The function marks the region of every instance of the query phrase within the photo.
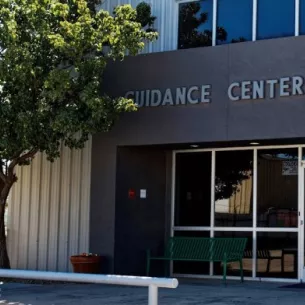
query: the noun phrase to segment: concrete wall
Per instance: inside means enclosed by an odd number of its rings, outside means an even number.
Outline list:
[[[231,83],[249,80],[264,80],[284,77],[305,76],[305,37],[286,38],[244,43],[207,48],[201,48],[137,56],[128,58],[123,62],[111,64],[105,76],[104,89],[113,96],[120,96],[131,90],[159,89],[164,92],[165,88],[188,87],[195,85],[211,84],[212,88],[211,103],[201,103],[197,105],[169,106],[148,108],[141,108],[135,113],[124,114],[110,133],[97,135],[93,138],[91,200],[90,247],[103,253],[109,258],[108,270],[113,271],[113,261],[115,249],[115,229],[123,230],[115,225],[116,205],[119,199],[116,195],[117,149],[121,146],[160,145],[170,144],[174,147],[187,147],[193,143],[212,146],[221,143],[231,145],[233,141],[274,140],[299,138],[300,144],[305,136],[305,96],[295,96],[258,99],[233,102],[228,98],[227,89]]]

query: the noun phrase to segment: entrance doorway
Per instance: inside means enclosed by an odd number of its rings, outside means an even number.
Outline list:
[[[304,173],[302,167],[302,146],[274,146],[272,147],[251,147],[220,149],[205,149],[174,151],[173,157],[172,227],[171,232],[172,236],[232,237],[247,237],[248,241],[243,262],[244,273],[247,279],[296,281],[303,279],[304,251],[304,231],[303,220],[299,215],[304,214],[304,182]],[[222,271],[219,263],[180,262],[172,264],[172,272],[174,276],[189,277],[220,277]],[[227,275],[234,277],[239,275],[239,264],[231,263]]]

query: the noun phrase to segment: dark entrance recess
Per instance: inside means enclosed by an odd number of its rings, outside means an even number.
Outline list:
[[[145,276],[146,270],[146,250],[151,249],[154,255],[164,252],[165,223],[166,203],[165,205],[166,183],[166,152],[162,149],[158,149],[134,147],[132,148],[118,148],[117,167],[116,211],[115,216],[115,273],[117,274]],[[151,276],[163,276],[163,265],[158,263],[152,264],[151,272]],[[147,190],[147,198],[140,198],[140,189]],[[134,193],[130,198],[130,192]],[[102,232],[104,235],[108,232]]]

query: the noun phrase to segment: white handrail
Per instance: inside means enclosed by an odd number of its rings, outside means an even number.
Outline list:
[[[178,280],[174,278],[156,278],[148,277],[132,276],[110,275],[92,274],[70,273],[54,272],[38,271],[18,270],[0,269],[0,277],[8,278],[31,279],[37,280],[60,281],[71,282],[88,283],[109,284],[116,285],[139,286],[149,287],[148,301],[148,305],[158,305],[158,288],[178,288]]]

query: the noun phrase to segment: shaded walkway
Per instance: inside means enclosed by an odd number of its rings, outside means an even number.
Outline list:
[[[305,304],[305,289],[296,289],[278,288],[286,284],[245,282],[244,284],[237,282],[229,282],[225,287],[221,282],[215,281],[205,281],[203,282],[181,283],[177,289],[160,289],[160,305],[224,305],[230,304],[253,305],[259,305],[263,304],[270,305]],[[138,288],[110,286],[86,284],[82,285],[76,284],[39,285],[3,284],[1,291],[0,304],[5,304],[4,300],[11,305],[23,304],[40,305],[64,305],[68,304],[87,305],[122,305],[127,304],[140,305],[147,304],[147,289],[143,288]]]

